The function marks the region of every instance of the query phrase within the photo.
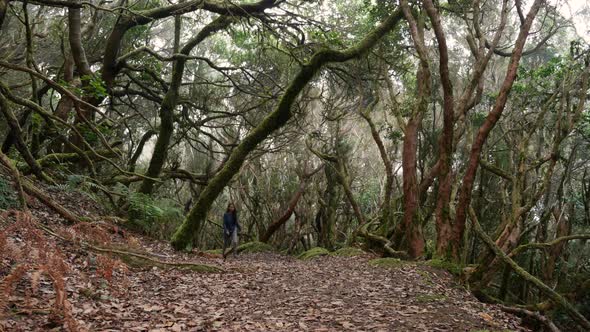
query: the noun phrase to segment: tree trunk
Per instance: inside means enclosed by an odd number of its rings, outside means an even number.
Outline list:
[[[515,80],[518,67],[526,40],[533,22],[544,0],[535,0],[528,14],[524,23],[521,27],[512,54],[505,77],[494,106],[479,129],[476,137],[472,145],[467,167],[463,179],[459,194],[453,231],[455,238],[462,238],[464,233],[467,210],[470,204],[473,186],[481,154],[483,147],[492,129],[493,129],[503,113],[509,93]]]
[[[574,320],[578,324],[587,330],[590,330],[590,322],[582,315],[577,311],[575,307],[562,296],[549,287],[537,278],[526,271],[509,257],[485,234],[478,222],[474,211],[469,206],[469,215],[477,234],[494,253],[497,257],[513,269],[515,273],[534,285],[544,294],[553,301],[561,305]]]
[[[336,212],[339,199],[338,190],[338,179],[333,165],[327,164],[324,169],[326,180],[326,186],[323,197],[323,201],[320,205],[320,209],[318,213],[317,225],[318,229],[318,245],[328,249],[333,249],[334,234],[334,230],[336,219]]]
[[[50,178],[44,173],[40,165],[34,158],[23,139],[23,134],[20,126],[18,120],[14,114],[10,109],[7,101],[4,96],[0,94],[0,111],[4,116],[12,132],[14,132],[15,144],[17,149],[25,161],[29,166],[31,170],[40,180],[44,180],[52,182]]]
[[[403,208],[404,210],[403,223],[406,243],[408,250],[408,255],[413,258],[421,257],[424,253],[425,244],[422,232],[422,223],[419,214],[419,190],[417,178],[417,148],[418,132],[421,120],[421,116],[410,118],[405,128],[403,143],[402,161],[404,204]]]
[[[294,212],[297,205],[305,190],[307,183],[307,179],[302,179],[298,189],[293,196],[289,202],[285,211],[282,215],[271,223],[267,228],[265,233],[260,236],[260,241],[267,243],[275,232],[286,222],[288,221]]]

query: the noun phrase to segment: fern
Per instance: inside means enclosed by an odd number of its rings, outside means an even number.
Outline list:
[[[17,197],[10,183],[3,178],[0,177],[0,208],[5,210],[18,207]]]
[[[170,237],[178,225],[182,222],[183,216],[182,211],[178,205],[172,201],[168,200],[154,200],[150,197],[140,193],[134,193],[129,196],[129,219],[131,226],[149,235],[166,239]]]

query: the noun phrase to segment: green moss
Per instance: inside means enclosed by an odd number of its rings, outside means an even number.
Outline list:
[[[439,294],[423,294],[415,297],[415,300],[421,303],[426,303],[442,301],[446,300],[447,298],[446,296]]]
[[[425,284],[433,286],[435,285],[430,274],[428,272],[420,270],[415,271],[421,276],[422,276],[423,280]]]
[[[223,253],[223,249],[210,249],[212,250],[208,250],[204,251],[204,253],[211,254],[215,254],[222,255]]]
[[[79,294],[89,299],[96,301],[100,300],[100,294],[95,292],[92,290],[88,288],[83,288],[79,290]]]
[[[264,243],[256,241],[251,242],[245,243],[239,246],[238,247],[238,252],[243,253],[249,253],[270,252],[274,252],[275,250],[271,245]]]
[[[314,247],[300,254],[297,258],[304,260],[309,260],[319,256],[323,256],[331,254],[330,253],[327,249],[320,247]]]
[[[397,268],[406,264],[408,263],[397,258],[385,257],[387,258],[379,258],[368,261],[369,265],[376,267],[391,268]]]
[[[366,254],[366,252],[360,249],[352,247],[345,247],[330,253],[331,256],[346,257],[351,257],[360,256]]]
[[[458,276],[462,274],[463,267],[461,265],[444,260],[440,259],[434,259],[424,262],[425,265],[441,269],[446,270],[452,274]]]

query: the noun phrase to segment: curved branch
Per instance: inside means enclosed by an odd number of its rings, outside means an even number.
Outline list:
[[[513,257],[524,251],[534,249],[541,250],[548,249],[561,243],[566,242],[571,240],[582,239],[590,239],[590,234],[574,234],[557,238],[549,242],[543,243],[531,243],[519,246],[513,250],[508,254],[509,257]]]

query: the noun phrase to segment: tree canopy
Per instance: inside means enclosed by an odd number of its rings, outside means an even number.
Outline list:
[[[590,115],[589,97],[590,59],[589,31],[576,31],[574,21],[565,13],[574,2],[534,0],[466,1],[353,0],[349,1],[270,0],[250,1],[201,0],[157,1],[0,0],[0,158],[22,191],[32,191],[27,176],[52,187],[66,186],[87,192],[134,229],[169,241],[176,250],[196,248],[203,250],[219,248],[221,216],[230,201],[236,205],[245,236],[293,254],[318,246],[331,250],[356,245],[386,256],[412,260],[435,258],[463,268],[471,290],[483,301],[518,304],[522,310],[562,309],[573,324],[589,330],[590,276]],[[588,12],[579,11],[574,17],[589,19]]]

